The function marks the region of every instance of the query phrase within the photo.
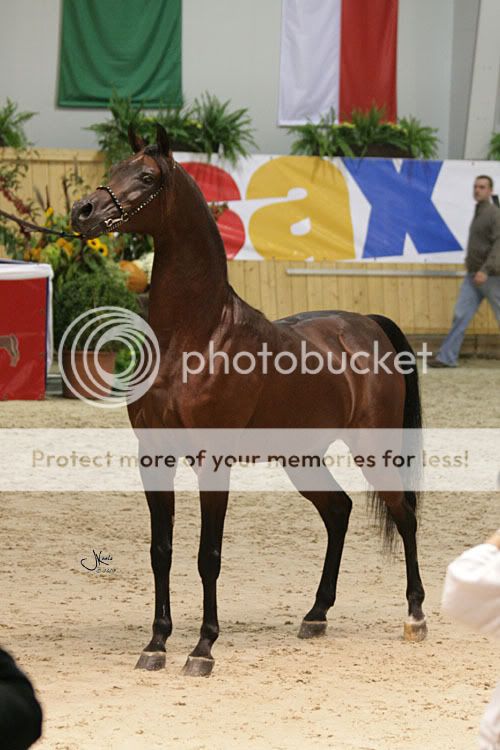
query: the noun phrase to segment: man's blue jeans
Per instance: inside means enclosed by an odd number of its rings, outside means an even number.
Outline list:
[[[474,274],[467,274],[462,284],[455,307],[451,329],[436,356],[438,360],[449,366],[456,366],[458,361],[459,353],[467,327],[482,301],[486,299],[490,302],[497,320],[500,326],[500,276],[489,276],[486,282],[478,286],[474,285],[473,280]]]

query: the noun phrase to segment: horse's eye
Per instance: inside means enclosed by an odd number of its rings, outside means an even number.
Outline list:
[[[143,175],[142,179],[144,183],[149,185],[153,183],[154,179],[153,175],[149,174],[144,174],[146,175]]]

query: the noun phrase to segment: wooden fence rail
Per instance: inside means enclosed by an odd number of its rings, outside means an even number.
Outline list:
[[[252,305],[264,311],[273,320],[301,310],[342,309],[365,313],[380,313],[392,318],[410,335],[430,334],[441,335],[448,330],[461,279],[456,273],[463,270],[462,266],[447,264],[428,264],[424,269],[443,273],[434,275],[409,275],[408,271],[422,272],[423,264],[300,262],[273,261],[234,261],[229,263],[229,278],[236,291]],[[21,198],[33,198],[35,186],[44,195],[47,189],[52,206],[56,212],[65,210],[62,177],[77,170],[86,185],[94,187],[101,181],[103,170],[102,154],[89,150],[39,149],[30,153],[28,171],[22,185]],[[498,334],[498,326],[488,304],[483,304],[468,329],[468,334],[479,335]],[[14,161],[15,153],[9,149],[0,149],[0,161]],[[0,196],[0,207],[9,210],[7,202]],[[311,270],[319,270],[319,274],[311,274]],[[331,270],[339,272],[331,276]],[[306,275],[300,272],[307,269]]]

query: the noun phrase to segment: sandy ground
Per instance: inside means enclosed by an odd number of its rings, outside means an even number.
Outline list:
[[[481,494],[427,494],[419,532],[421,569],[427,592],[428,641],[412,645],[402,641],[405,583],[403,557],[385,558],[361,496],[356,496],[342,567],[337,600],[326,637],[312,642],[295,638],[300,620],[313,601],[325,550],[325,534],[315,510],[298,495],[243,494],[230,498],[219,592],[220,638],[214,649],[217,664],[210,679],[185,678],[180,673],[187,654],[196,642],[201,613],[201,588],[195,566],[199,527],[197,498],[183,493],[178,497],[172,582],[174,633],[168,644],[167,669],[156,674],[133,671],[134,663],[149,638],[154,586],[149,564],[149,516],[142,494],[6,494],[1,495],[0,642],[13,653],[33,679],[46,714],[41,750],[154,750],[161,748],[333,748],[343,750],[473,749],[478,722],[500,670],[497,646],[484,637],[463,631],[440,615],[439,602],[446,564],[465,547],[481,541],[499,522],[498,498]],[[432,371],[423,378],[423,396],[428,426],[500,426],[500,363],[473,361],[454,371]],[[4,402],[0,407],[0,426],[125,426],[126,415],[53,398],[41,403]],[[79,563],[93,548],[112,553],[114,573],[87,573]]]

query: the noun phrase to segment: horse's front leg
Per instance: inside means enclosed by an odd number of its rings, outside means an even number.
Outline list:
[[[211,652],[212,647],[219,634],[219,626],[217,614],[217,603],[216,588],[221,566],[221,553],[224,523],[228,499],[228,491],[208,491],[200,490],[201,512],[201,531],[198,561],[198,568],[203,586],[203,619],[198,644],[188,657],[183,672],[188,675],[195,676],[207,676],[212,672],[214,661]]]
[[[172,623],[170,605],[169,579],[172,557],[172,544],[175,507],[173,490],[165,491],[153,491],[145,490],[151,518],[151,563],[154,575],[155,591],[155,607],[152,638],[141,654],[135,668],[150,670],[158,670],[165,667],[166,661],[165,644],[172,631]]]

